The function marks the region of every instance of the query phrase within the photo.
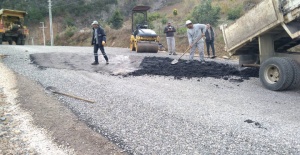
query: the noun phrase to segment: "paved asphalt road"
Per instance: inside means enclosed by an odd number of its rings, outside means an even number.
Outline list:
[[[60,102],[72,110],[80,120],[84,121],[92,129],[103,135],[130,154],[253,154],[300,154],[300,90],[277,92],[266,90],[260,83],[258,78],[251,78],[242,82],[211,78],[194,78],[177,80],[170,76],[155,76],[151,75],[137,76],[121,76],[138,69],[139,65],[145,56],[166,57],[166,53],[150,54],[137,54],[123,48],[105,48],[111,61],[108,66],[102,61],[98,67],[89,65],[93,60],[92,47],[65,47],[21,46],[1,46],[0,54],[8,55],[2,62],[17,73],[25,76],[39,83],[45,88],[50,86],[55,87],[58,91],[75,95],[87,99],[97,101],[93,104],[59,95],[55,95]],[[220,60],[214,61],[235,64],[235,62]],[[46,89],[44,93],[50,93]],[[100,60],[104,60],[101,56]]]

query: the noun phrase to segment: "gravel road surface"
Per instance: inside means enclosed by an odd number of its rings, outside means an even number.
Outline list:
[[[129,154],[246,154],[300,154],[300,90],[277,92],[266,90],[260,83],[255,70],[245,70],[250,76],[246,76],[236,68],[235,74],[220,76],[236,65],[236,61],[220,60],[210,60],[203,66],[194,61],[188,68],[181,60],[178,65],[173,67],[168,65],[176,56],[168,57],[167,53],[149,54],[137,54],[123,48],[106,48],[110,61],[110,65],[105,65],[104,60],[100,55],[101,63],[97,66],[90,65],[93,60],[92,47],[54,47],[32,46],[1,46],[0,54],[7,55],[3,62],[6,66],[15,72],[31,80],[35,81],[45,88],[50,86],[55,88],[59,91],[95,101],[93,104],[60,95],[53,94],[45,89],[45,95],[55,96],[62,105],[67,107],[77,116],[79,120],[85,122],[90,128],[104,136]],[[184,73],[193,74],[198,71],[194,68],[210,71],[208,66],[212,66],[211,70],[219,73],[217,78],[213,76],[189,75],[174,75],[174,73]],[[217,65],[229,67],[223,69],[213,68]],[[154,55],[160,63],[155,63]],[[156,74],[160,70],[164,71]]]

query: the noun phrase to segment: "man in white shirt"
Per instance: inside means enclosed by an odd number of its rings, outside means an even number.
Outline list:
[[[198,39],[205,36],[206,29],[206,25],[204,24],[194,24],[189,20],[186,21],[187,30],[187,34],[190,48],[191,48],[190,53],[190,57],[188,61],[185,63],[189,63],[193,61],[194,53],[195,55],[196,48],[198,48],[200,57],[200,61],[201,63],[205,63],[204,56],[204,40],[205,39],[201,38],[198,42],[194,43]],[[192,45],[193,43],[195,44],[193,45]]]

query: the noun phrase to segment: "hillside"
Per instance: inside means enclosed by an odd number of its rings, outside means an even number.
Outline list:
[[[131,9],[136,5],[148,5],[152,8],[148,15],[155,19],[151,22],[154,29],[161,39],[161,43],[166,46],[165,36],[163,32],[165,22],[170,21],[177,29],[176,41],[177,51],[181,52],[185,50],[187,46],[186,29],[184,23],[187,19],[191,19],[194,9],[209,0],[202,0],[200,4],[198,0],[117,0],[56,0],[53,4],[53,17],[54,41],[55,45],[61,45],[66,46],[70,45],[75,46],[90,46],[91,28],[90,24],[94,20],[98,20],[105,29],[108,37],[108,46],[129,47],[129,39],[131,32],[131,16],[130,18]],[[4,0],[0,2],[0,7],[5,8],[27,10],[28,14],[26,22],[30,29],[30,34],[28,44],[42,44],[43,40],[40,22],[45,22],[46,26],[46,31],[47,45],[50,42],[48,12],[48,3],[35,0]],[[212,6],[220,8],[218,20],[214,27],[216,32],[216,43],[215,41],[217,55],[225,55],[223,48],[224,46],[221,32],[218,27],[218,25],[232,22],[232,20],[228,20],[231,14],[235,15],[237,14],[241,15],[254,6],[262,0],[212,0]],[[110,19],[116,10],[120,11],[123,17],[124,22],[122,27],[119,29],[112,29],[110,23]],[[178,15],[173,15],[173,10],[178,9]]]

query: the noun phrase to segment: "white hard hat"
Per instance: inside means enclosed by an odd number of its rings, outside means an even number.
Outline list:
[[[189,20],[187,20],[186,23],[186,25],[193,23]]]
[[[97,21],[93,21],[92,25],[99,25]]]

